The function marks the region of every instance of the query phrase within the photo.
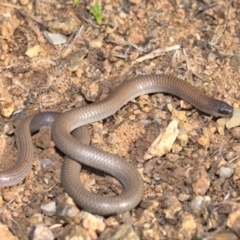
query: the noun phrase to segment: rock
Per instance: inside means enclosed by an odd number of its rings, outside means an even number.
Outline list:
[[[79,24],[75,19],[71,18],[54,18],[53,20],[49,21],[46,23],[50,32],[63,34],[64,35],[69,35],[73,33],[78,28]]]
[[[98,84],[95,84],[97,83],[87,81],[83,85],[82,83],[81,90],[81,91],[85,98],[90,101],[96,101],[96,100],[99,96],[101,92]]]
[[[185,212],[180,215],[181,223],[181,227],[180,232],[184,232],[185,233],[184,237],[186,238],[184,239],[193,239],[195,234],[197,230],[197,224],[194,219],[194,218],[190,213],[186,212]]]
[[[190,205],[193,210],[202,210],[203,205],[204,205],[211,200],[210,197],[206,196],[205,197],[203,196],[197,196],[191,201]]]
[[[228,215],[227,222],[227,226],[231,229],[239,236],[240,236],[239,220],[240,218],[240,208],[239,208],[235,211],[234,211]]]
[[[123,224],[118,227],[118,228],[114,230],[110,230],[106,231],[102,234],[100,235],[99,240],[113,240],[111,239],[118,240],[140,240],[140,238],[134,231],[131,225],[129,224]]]
[[[28,229],[28,239],[35,240],[46,240],[46,239],[50,240],[54,240],[54,236],[50,229],[43,224],[37,224],[39,225],[32,226],[32,227]]]
[[[162,133],[157,137],[148,150],[145,154],[144,156],[144,160],[147,160],[151,158],[156,156],[160,157],[171,151],[173,144],[175,141],[179,133],[178,126],[178,122],[177,120],[173,120],[168,126],[163,135]]]
[[[32,226],[32,227],[28,229],[28,239],[35,240],[46,240],[46,239],[50,240],[54,240],[54,238],[53,234],[50,229],[43,224],[39,224],[35,226]]]
[[[104,220],[104,218],[100,216],[97,216],[87,212],[83,211],[81,213],[82,220],[82,224],[83,226],[88,232],[93,239],[96,239],[97,237],[97,232],[100,233],[104,231],[106,225],[105,224],[103,220]]]
[[[63,195],[59,195],[56,200],[57,204],[57,216],[63,219],[68,223],[75,224],[80,224],[81,220],[82,220],[81,215],[81,213],[77,206],[74,204],[72,199],[66,194],[61,194]]]
[[[1,111],[0,109],[1,114],[3,117],[8,118],[12,115],[15,110],[15,106],[14,102],[10,99],[9,100],[2,103],[1,106]]]
[[[240,127],[236,127],[232,129],[231,132],[234,138],[238,140],[240,140]]]
[[[19,4],[23,6],[25,6],[29,4],[30,0],[19,0]]]
[[[41,209],[44,213],[45,214],[49,216],[53,216],[56,212],[56,203],[53,201],[46,204],[42,205],[41,204]]]
[[[178,197],[179,201],[183,202],[188,201],[191,197],[191,195],[190,194],[180,193],[179,193]]]
[[[168,223],[172,224],[176,224],[177,222],[176,216],[182,209],[182,205],[177,198],[177,197],[170,194],[165,194],[163,197],[162,205],[163,209],[163,213],[165,218]]]
[[[46,31],[43,32],[43,33],[45,37],[48,41],[50,44],[55,45],[63,44],[67,42],[67,37],[65,35],[58,33],[53,33]]]
[[[197,169],[193,168],[189,170],[188,169],[188,173],[186,173],[188,180],[191,184],[193,191],[196,195],[205,195],[205,194],[208,190],[210,186],[211,181],[209,176],[205,169]]]
[[[0,231],[1,239],[8,240],[17,240],[18,238],[13,235],[12,234],[9,230],[7,226],[1,223],[0,224]]]
[[[224,178],[229,178],[233,175],[234,171],[234,168],[224,165],[226,166],[221,166],[219,170],[219,175]]]
[[[29,49],[25,52],[25,56],[26,55],[30,58],[38,57],[40,50],[41,52],[41,47],[38,45],[36,45],[30,48],[27,48]]]
[[[234,109],[234,111],[232,117],[228,120],[230,121],[227,121],[226,125],[227,129],[231,129],[240,125],[240,109]]]
[[[197,140],[199,145],[203,146],[206,150],[207,149],[210,147],[210,142],[209,138],[205,136],[201,136],[201,137],[197,139],[199,140]]]
[[[66,226],[63,231],[60,237],[59,236],[59,240],[78,240],[76,239],[83,240],[92,240],[92,239],[85,229],[77,225],[73,225],[71,224],[67,226]]]
[[[214,236],[214,240],[237,240],[239,239],[235,234],[227,232],[221,232],[223,233],[218,233]]]
[[[190,205],[193,210],[200,210],[202,209],[202,205],[204,201],[204,197],[202,196],[197,196],[191,201]]]

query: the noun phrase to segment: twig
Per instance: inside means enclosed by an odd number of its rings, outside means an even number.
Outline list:
[[[208,42],[209,45],[213,47],[213,46],[217,47],[217,44],[222,36],[223,36],[223,34],[227,26],[228,21],[229,17],[229,12],[232,1],[233,0],[231,0],[228,7],[226,20],[224,24],[219,26],[217,26],[216,31],[217,32],[213,35],[212,39]]]
[[[1,6],[6,7],[13,8],[21,10],[23,8],[12,4],[0,3]]]
[[[60,49],[62,52],[65,47],[69,50],[71,50],[74,45],[75,45],[76,41],[81,34],[84,28],[84,26],[82,25],[76,34],[73,38],[71,42],[69,43],[64,44]],[[66,49],[65,52],[67,51]]]
[[[210,3],[212,4],[208,4],[203,6],[199,8],[198,9],[195,15],[195,17],[199,14],[207,10],[216,6],[218,4],[214,3]]]
[[[135,63],[143,62],[143,61],[155,58],[159,56],[163,53],[167,52],[181,49],[180,45],[174,45],[174,46],[163,48],[157,49],[139,58],[135,60],[132,64],[137,64]]]

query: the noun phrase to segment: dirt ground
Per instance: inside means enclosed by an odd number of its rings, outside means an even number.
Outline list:
[[[1,106],[0,113],[0,171],[15,165],[17,149],[15,145],[14,130],[20,120],[34,112],[54,110],[61,111],[98,101],[104,98],[116,87],[129,78],[142,74],[171,74],[189,82],[209,95],[224,101],[238,109],[240,104],[239,73],[240,2],[236,0],[228,1],[160,0],[100,0],[103,24],[99,25],[91,13],[95,0],[79,0],[79,4],[74,5],[72,1],[42,0],[20,0],[4,1],[0,1],[0,102]],[[35,156],[32,169],[24,181],[14,186],[1,189],[0,204],[0,239],[174,239],[188,239],[225,240],[240,239],[240,127],[226,129],[217,118],[209,116],[197,110],[175,96],[160,93],[142,96],[128,103],[113,116],[89,126],[92,136],[92,144],[101,149],[119,155],[136,166],[144,180],[144,195],[140,204],[130,212],[107,217],[98,216],[79,209],[61,187],[60,176],[62,156],[51,141],[48,127],[41,129],[40,133],[33,136]],[[121,186],[114,178],[86,169],[81,174],[81,179],[91,191],[101,194],[117,194],[121,192]],[[148,149],[160,133],[164,133],[172,120],[178,122],[178,130],[172,147],[160,157],[155,155],[146,157]],[[44,37],[50,33],[61,33],[67,42],[54,45]]]

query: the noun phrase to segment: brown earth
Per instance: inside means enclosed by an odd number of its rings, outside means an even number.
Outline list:
[[[163,0],[101,0],[103,24],[99,26],[90,13],[94,1],[86,1],[80,0],[80,4],[73,5],[71,1],[16,0],[14,1],[1,1],[0,6],[0,79],[1,121],[0,156],[1,170],[15,164],[16,151],[14,140],[14,128],[22,118],[34,112],[49,110],[60,111],[98,101],[127,78],[141,74],[162,73],[172,74],[186,80],[209,95],[227,102],[238,109],[240,101],[239,80],[239,70],[240,4],[237,0],[223,1]],[[240,206],[239,202],[240,176],[240,132],[238,127],[228,130],[219,125],[217,119],[200,112],[173,96],[158,93],[148,96],[142,96],[127,104],[112,117],[88,126],[92,134],[92,145],[118,155],[133,163],[142,175],[145,186],[144,196],[139,206],[129,212],[105,218],[93,215],[77,208],[61,187],[60,176],[62,157],[55,149],[49,137],[49,129],[43,128],[39,134],[33,137],[35,148],[35,160],[31,171],[24,181],[15,186],[1,189],[0,208],[1,235],[1,239],[71,239],[77,238],[86,239],[240,239]],[[149,160],[144,160],[145,153],[160,132],[164,132],[173,119],[178,120],[179,132],[170,152],[161,157],[154,156]],[[81,175],[81,179],[93,192],[109,194],[120,193],[121,185],[111,177],[84,170]],[[67,36],[67,43],[59,45],[51,45],[43,35],[46,30],[53,33],[60,33]],[[42,145],[43,138],[46,142]]]

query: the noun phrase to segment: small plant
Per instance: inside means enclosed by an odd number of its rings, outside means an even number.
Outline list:
[[[101,4],[100,6],[99,2],[95,2],[94,6],[93,4],[90,10],[91,13],[95,18],[98,24],[101,25],[102,23],[102,13]]]
[[[78,4],[79,2],[79,0],[72,0],[74,4]]]

